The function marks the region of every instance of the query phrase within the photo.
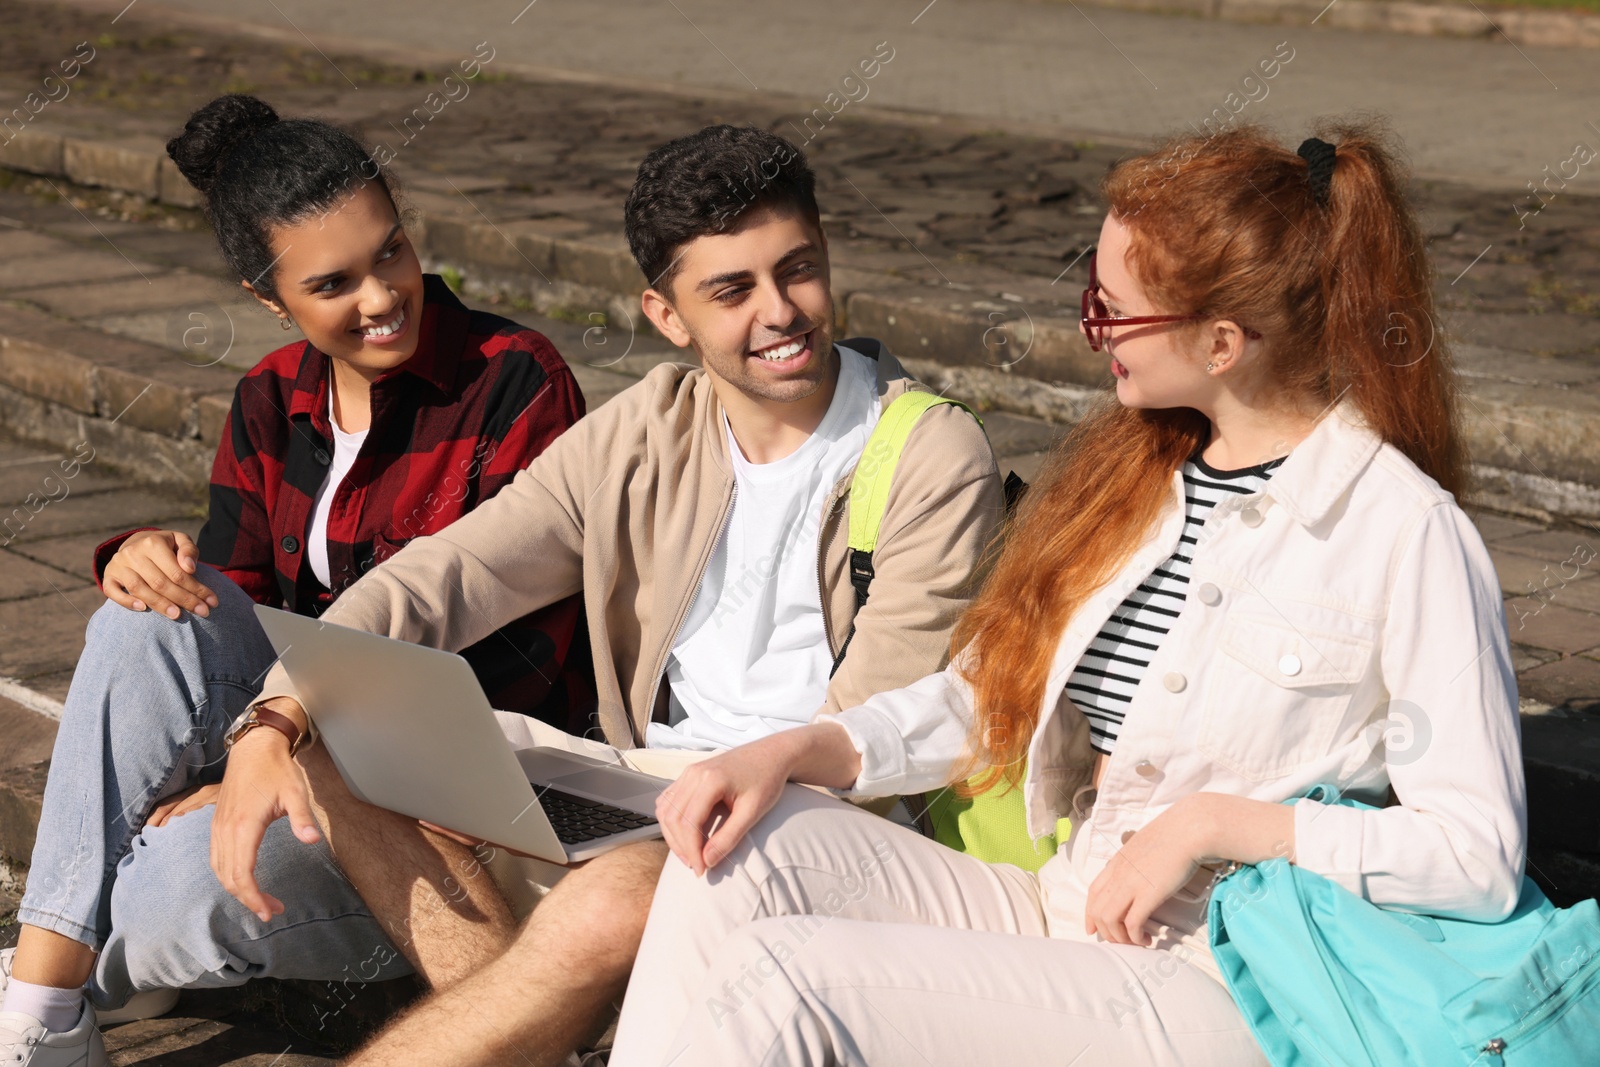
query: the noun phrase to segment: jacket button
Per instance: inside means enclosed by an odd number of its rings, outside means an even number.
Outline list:
[[[1248,527],[1254,528],[1260,525],[1263,518],[1260,510],[1253,506],[1242,508],[1240,513],[1241,521]]]
[[[1127,844],[1133,837],[1136,831],[1132,830],[1128,830],[1123,832],[1120,839],[1122,844]]]
[[[1221,601],[1221,592],[1214,584],[1207,582],[1201,584],[1198,589],[1198,596],[1202,603],[1209,606],[1215,606]]]
[[[299,542],[293,535],[285,535],[280,542],[280,546],[283,551],[290,554],[297,552],[299,548]]]
[[[1164,677],[1163,682],[1166,689],[1173,693],[1179,693],[1185,689],[1187,682],[1183,674],[1176,672],[1169,672]]]
[[[1153,763],[1148,760],[1140,760],[1135,766],[1134,770],[1140,776],[1146,778],[1151,778],[1157,774],[1157,769]]]
[[[1302,668],[1301,660],[1295,654],[1287,654],[1280,658],[1278,665],[1280,672],[1287,676],[1293,676],[1299,674]]]

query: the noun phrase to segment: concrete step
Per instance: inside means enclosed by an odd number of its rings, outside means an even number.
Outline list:
[[[1077,295],[1100,214],[1093,180],[1127,148],[970,132],[948,120],[909,125],[876,118],[844,124],[807,148],[824,195],[840,334],[870,334],[985,407],[1070,424],[1107,379],[1106,358],[1090,352],[1076,329]],[[1575,195],[1555,199],[1539,214],[1540,232],[1519,230],[1500,196],[1434,182],[1419,189],[1442,315],[1427,338],[1401,338],[1420,352],[1443,337],[1451,341],[1462,378],[1464,429],[1478,476],[1477,504],[1538,519],[1600,522],[1600,324],[1591,295],[1600,267],[1588,202]],[[547,141],[515,140],[491,148],[442,124],[407,150],[408,199],[420,214],[411,231],[428,268],[448,272],[472,298],[581,324],[585,348],[647,341],[660,345],[637,309],[643,283],[620,234],[620,199],[648,134],[623,125],[548,131]],[[79,236],[70,256],[58,245],[21,248],[12,279],[0,268],[0,294],[26,308],[66,315],[178,353],[188,363],[211,361],[241,369],[270,347],[272,325],[229,280],[212,281],[216,256],[167,230],[164,246],[135,224],[73,220],[48,237]],[[46,128],[28,128],[0,149],[0,167],[49,180],[50,188],[93,210],[96,197],[141,198],[164,222],[193,236],[192,192],[164,178],[160,131],[182,121],[178,115],[106,116],[85,105]],[[78,407],[6,380],[5,414],[42,439],[89,404],[104,419],[112,395],[109,370],[74,388]],[[201,440],[204,392],[197,392],[180,438],[162,428],[148,471],[201,468],[205,451],[172,444]],[[566,90],[548,84],[482,86],[521,110]],[[690,127],[703,111],[683,101],[640,99],[672,117],[653,137]],[[366,89],[339,101],[375,124],[390,104]],[[195,352],[184,339],[197,336],[208,346]],[[995,158],[1017,174],[997,176]]]

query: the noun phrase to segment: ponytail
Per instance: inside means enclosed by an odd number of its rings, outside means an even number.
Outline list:
[[[1459,430],[1454,368],[1438,324],[1423,234],[1405,199],[1402,180],[1393,157],[1370,131],[1361,126],[1335,126],[1329,131],[1339,139],[1328,204],[1322,285],[1325,305],[1322,356],[1327,362],[1334,395],[1347,394],[1375,431],[1459,499],[1466,490],[1468,463]]]

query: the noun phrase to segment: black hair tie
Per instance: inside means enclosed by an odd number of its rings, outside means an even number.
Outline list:
[[[1332,175],[1337,159],[1335,146],[1316,137],[1309,137],[1297,148],[1297,154],[1306,161],[1308,168],[1308,182],[1318,205],[1324,207],[1328,204]]]

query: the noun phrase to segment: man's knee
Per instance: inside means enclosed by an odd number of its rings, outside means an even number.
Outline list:
[[[518,938],[514,951],[547,954],[567,948],[574,958],[584,960],[595,978],[608,981],[627,976],[637,952],[657,882],[669,854],[663,841],[647,841],[625,846],[600,856],[565,876],[538,907]]]

